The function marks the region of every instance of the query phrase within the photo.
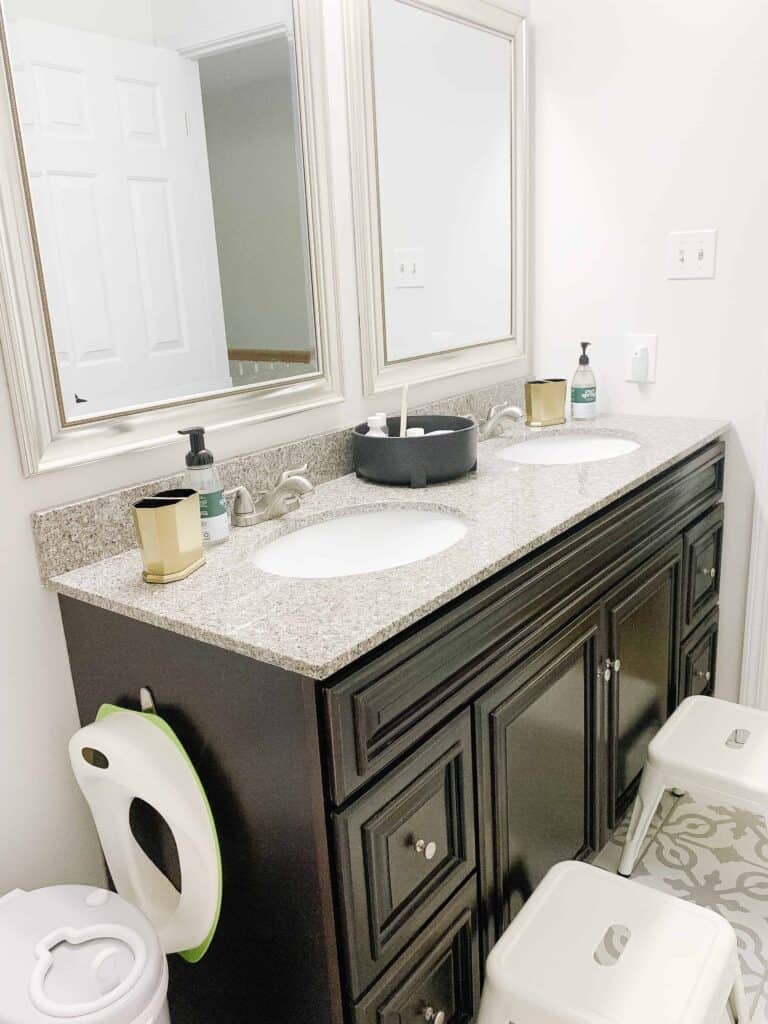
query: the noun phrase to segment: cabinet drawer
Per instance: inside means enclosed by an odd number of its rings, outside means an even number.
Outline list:
[[[692,526],[685,534],[684,631],[688,631],[708,612],[716,605],[718,598],[723,532],[723,505],[718,506]]]
[[[714,444],[606,509],[387,642],[326,686],[321,696],[325,717],[330,798],[337,806],[461,708],[531,649],[544,621],[554,629],[566,623],[653,553],[719,499],[722,492],[724,445]]]
[[[351,1018],[354,1024],[423,1024],[443,1013],[445,1024],[467,1024],[474,1019],[479,1004],[480,980],[476,917],[476,885],[473,877],[397,962],[358,1004],[352,1007]]]
[[[434,913],[474,871],[476,861],[471,728],[470,714],[467,710],[346,810],[333,816],[343,925],[350,995],[357,996],[425,925]]]
[[[699,694],[710,694],[714,691],[717,653],[718,621],[718,612],[716,608],[689,636],[681,645],[680,684],[680,699]]]

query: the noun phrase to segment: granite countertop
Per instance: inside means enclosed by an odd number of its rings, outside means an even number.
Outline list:
[[[52,578],[47,584],[61,594],[317,679],[324,679],[436,609],[728,431],[724,421],[628,416],[605,416],[589,423],[537,430],[513,426],[504,437],[480,443],[477,472],[457,481],[418,490],[369,484],[350,474],[323,484],[303,500],[301,508],[277,521],[233,531],[230,542],[207,551],[207,564],[185,580],[162,586],[142,582],[140,553],[136,549]],[[466,536],[442,553],[403,567],[357,576],[322,580],[290,579],[267,574],[251,564],[256,550],[274,537],[320,520],[369,507],[434,508],[458,514],[469,526]],[[525,437],[578,432],[603,432],[636,440],[641,446],[630,454],[598,462],[560,466],[522,466],[497,457],[501,449]]]

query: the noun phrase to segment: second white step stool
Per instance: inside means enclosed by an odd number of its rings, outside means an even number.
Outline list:
[[[764,818],[768,812],[768,712],[705,696],[697,696],[685,699],[649,744],[646,763],[630,821],[618,873],[630,877],[661,797],[666,789],[690,792],[703,799],[713,799],[753,811]]]
[[[729,1004],[738,1024],[748,1024],[749,1016],[739,965],[735,933],[727,921],[714,912],[578,862],[564,862],[551,870],[492,950],[488,958],[478,1024],[721,1024]]]

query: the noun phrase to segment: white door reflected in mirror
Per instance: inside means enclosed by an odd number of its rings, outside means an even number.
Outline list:
[[[290,0],[220,0],[214,5],[192,5],[173,0],[121,1],[84,5],[73,0],[7,0],[5,14],[13,76],[63,409],[67,423],[317,372],[318,362],[310,271],[307,216]]]

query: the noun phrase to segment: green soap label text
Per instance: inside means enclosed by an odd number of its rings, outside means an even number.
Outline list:
[[[212,518],[223,515],[227,513],[227,507],[224,498],[224,493],[221,489],[220,491],[199,494],[200,504],[200,513],[202,519]]]
[[[596,389],[595,385],[590,387],[572,387],[571,394],[572,402],[577,404],[586,403],[594,403],[596,400]]]

